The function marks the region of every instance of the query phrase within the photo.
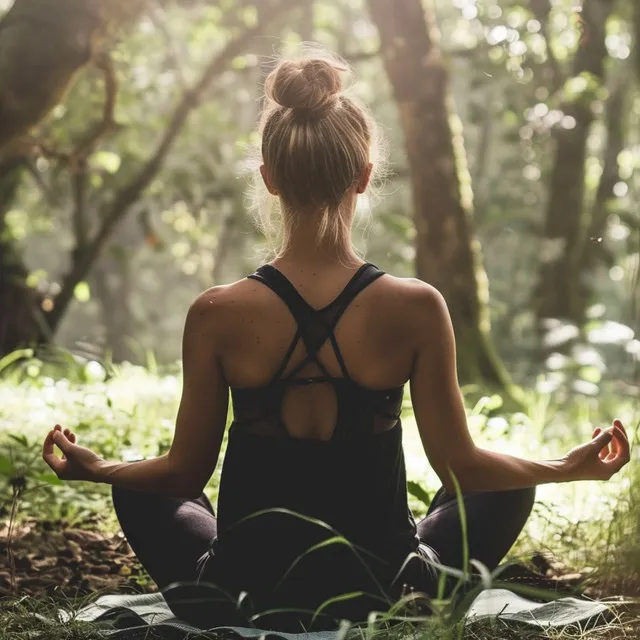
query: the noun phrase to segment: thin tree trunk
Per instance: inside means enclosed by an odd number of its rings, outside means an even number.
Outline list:
[[[578,264],[578,278],[575,291],[575,313],[580,327],[586,319],[586,312],[591,300],[596,269],[601,265],[612,267],[612,258],[602,240],[606,227],[611,204],[615,199],[614,187],[620,180],[618,157],[625,147],[625,133],[626,129],[625,116],[626,99],[629,93],[629,84],[625,79],[613,90],[607,103],[607,115],[606,119],[607,141],[604,157],[603,170],[596,195],[587,232],[583,237],[580,249]]]
[[[95,292],[101,307],[101,319],[106,331],[106,339],[105,350],[110,352],[112,360],[117,363],[127,361],[138,364],[141,355],[135,352],[132,345],[136,335],[136,328],[132,310],[131,298],[133,290],[132,272],[130,252],[131,248],[116,244],[110,247],[109,255],[102,258],[93,270],[92,278],[95,288]]]
[[[303,42],[310,42],[314,41],[315,24],[314,15],[314,8],[315,0],[302,0],[301,14],[299,32],[300,37]]]
[[[480,248],[473,229],[472,196],[460,123],[455,117],[447,68],[441,54],[438,29],[433,1],[407,0],[392,3],[387,0],[369,0],[370,12],[379,30],[383,60],[393,89],[400,114],[408,157],[413,195],[417,253],[416,264],[418,277],[428,281],[441,291],[448,303],[457,337],[459,375],[462,382],[481,381],[504,389],[510,386],[509,378],[498,357],[491,341],[488,308],[488,282],[482,263]]]
[[[547,319],[558,319],[580,324],[581,320],[577,292],[577,285],[579,277],[579,253],[585,228],[583,217],[585,180],[585,165],[587,153],[587,141],[594,118],[592,105],[596,92],[594,87],[588,87],[585,91],[563,105],[568,128],[557,128],[555,157],[549,187],[549,195],[544,224],[542,258],[538,283],[533,296],[533,306],[536,315],[538,330],[543,333]],[[573,73],[574,78],[581,76],[589,82],[601,84],[604,77],[604,65],[607,55],[605,40],[606,23],[614,4],[613,0],[584,0],[581,18],[584,23],[584,35],[574,60]]]
[[[232,247],[232,243],[238,226],[238,220],[242,214],[242,209],[234,207],[231,212],[225,218],[218,235],[218,239],[214,257],[214,263],[212,271],[212,279],[215,286],[223,283],[222,276],[225,267]]]
[[[40,343],[48,337],[39,308],[42,300],[35,290],[26,285],[28,271],[21,259],[19,250],[6,225],[5,217],[13,202],[22,179],[23,167],[23,159],[15,158],[0,164],[0,357],[21,347]]]
[[[635,45],[635,66],[637,79],[640,83],[640,3],[636,2],[633,2],[634,7],[633,20],[633,30]]]
[[[552,44],[552,38],[549,27],[552,8],[552,4],[551,0],[529,0],[528,7],[536,19],[540,24],[540,32],[545,41],[546,51],[546,63],[543,67],[543,75],[547,87],[554,93],[561,87],[566,78],[559,60],[556,58]]]

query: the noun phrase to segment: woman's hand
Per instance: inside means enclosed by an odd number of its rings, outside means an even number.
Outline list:
[[[562,459],[568,474],[568,480],[608,480],[630,461],[630,448],[628,438],[623,425],[619,420],[615,420],[612,427],[604,431],[598,428],[594,431],[591,441],[573,449]]]
[[[69,430],[56,425],[54,429],[48,433],[43,446],[43,459],[61,480],[73,480],[98,481],[99,477],[98,470],[104,462],[102,458],[89,449],[76,445],[76,435]],[[58,446],[63,454],[61,459],[54,452],[54,444]]]

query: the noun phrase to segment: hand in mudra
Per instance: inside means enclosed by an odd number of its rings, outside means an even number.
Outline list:
[[[573,449],[563,458],[573,480],[608,480],[630,461],[630,447],[627,434],[620,420],[615,420],[611,428],[604,430],[598,428],[593,432],[592,440]]]
[[[104,460],[90,449],[77,445],[75,433],[56,425],[54,429],[47,434],[43,446],[43,459],[61,480],[79,480],[94,481],[97,477],[97,469]],[[61,459],[54,452],[54,445],[58,446],[63,454]]]

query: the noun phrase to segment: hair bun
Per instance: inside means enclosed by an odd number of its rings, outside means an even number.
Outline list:
[[[268,76],[265,88],[268,97],[281,106],[300,112],[309,113],[319,113],[335,105],[342,90],[342,72],[347,71],[347,67],[342,67],[337,63],[318,58],[298,61],[284,61]]]

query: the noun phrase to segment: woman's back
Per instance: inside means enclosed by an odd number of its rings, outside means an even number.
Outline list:
[[[341,354],[348,376],[363,388],[382,391],[402,387],[409,380],[415,354],[416,339],[411,314],[412,299],[422,283],[408,279],[400,279],[384,274],[368,285],[351,301],[317,352],[319,364],[311,362],[295,374],[299,378],[310,378],[323,374],[322,366],[331,377],[340,378],[345,376],[339,360]],[[220,362],[230,389],[264,388],[276,375],[287,376],[303,363],[309,354],[303,339],[299,340],[290,358],[287,353],[300,327],[287,305],[274,291],[257,280],[246,279],[225,287],[219,287],[211,292],[212,319],[219,318],[219,344],[223,345]],[[331,384],[309,384],[292,387],[285,398],[283,418],[292,437],[329,440],[333,432],[336,419],[336,398]],[[322,310],[339,297],[362,266],[347,268],[340,266],[323,269],[297,268],[293,265],[280,266],[276,263],[277,269],[310,307],[323,316]],[[283,373],[278,371],[286,359],[287,365]],[[334,334],[337,350],[330,339]]]
[[[297,287],[279,270],[267,264],[248,280],[229,287],[214,304],[228,309],[228,349],[221,362],[233,396],[234,416],[219,489],[217,556],[209,569],[232,593],[251,592],[261,610],[286,606],[315,610],[329,598],[359,590],[369,595],[330,613],[354,618],[383,603],[402,580],[391,586],[406,557],[419,548],[415,522],[408,508],[400,415],[404,385],[411,373],[411,340],[403,313],[402,287],[412,286],[385,275],[373,265],[365,264],[355,269],[337,270],[325,279],[321,270],[297,278]],[[268,557],[253,558],[248,551],[258,538],[270,551]],[[354,548],[338,543],[336,536],[343,536]],[[316,585],[299,592],[294,584]]]

